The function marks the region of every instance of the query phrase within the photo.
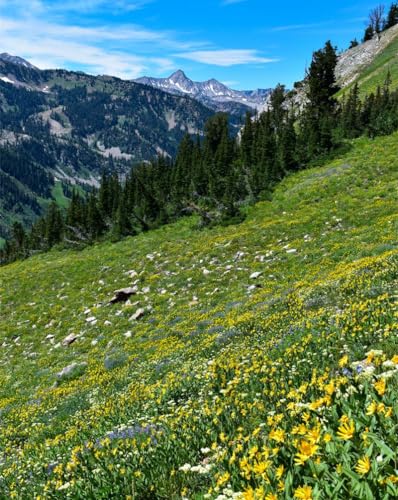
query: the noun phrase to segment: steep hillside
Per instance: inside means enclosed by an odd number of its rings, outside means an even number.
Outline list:
[[[362,93],[369,93],[375,90],[378,85],[383,86],[388,72],[390,70],[394,88],[398,86],[398,26],[394,26],[370,40],[344,52],[339,58],[338,64],[336,68],[336,77],[339,86],[344,88],[349,87],[355,82],[359,84]]]
[[[4,498],[138,498],[142,499],[213,498],[257,499],[294,498],[397,498],[398,398],[397,288],[398,284],[398,134],[383,139],[354,141],[351,151],[327,166],[290,176],[277,188],[273,201],[257,204],[241,225],[198,232],[194,218],[115,244],[102,244],[79,253],[51,252],[0,269],[0,489]],[[128,302],[109,304],[115,290],[130,286]]]
[[[42,71],[24,61],[2,54],[0,60],[0,237],[6,234],[13,219],[28,225],[37,217],[54,187],[56,181],[66,186],[77,183],[83,186],[95,185],[101,171],[106,168],[121,172],[129,170],[134,163],[149,160],[159,154],[175,155],[180,141],[186,133],[201,134],[206,121],[214,112],[189,97],[172,95],[150,87],[105,76],[95,77],[83,74],[57,70]],[[16,159],[12,163],[4,160],[11,155]],[[9,167],[10,163],[17,164],[19,168]]]
[[[342,89],[337,93],[337,97],[341,97],[349,91],[355,83],[358,83],[359,89],[361,96],[365,96],[376,91],[378,86],[383,87],[389,74],[390,76],[390,88],[394,89],[398,88],[398,25],[381,33],[370,40],[343,52],[339,55],[335,73],[337,85]],[[301,82],[298,82],[295,89],[290,94],[290,102],[294,107],[302,108],[305,102],[305,79]]]

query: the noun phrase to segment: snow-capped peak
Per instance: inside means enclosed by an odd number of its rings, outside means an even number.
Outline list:
[[[200,101],[208,106],[218,110],[227,109],[234,105],[244,106],[254,109],[262,109],[272,89],[259,89],[251,91],[240,91],[231,89],[222,83],[215,79],[211,79],[204,82],[196,82],[187,77],[183,70],[179,69],[167,78],[159,78],[143,77],[135,80],[135,82],[151,86],[173,94],[178,94],[187,95]]]
[[[0,60],[11,63],[26,67],[27,68],[33,69],[37,69],[36,67],[29,62],[22,58],[18,56],[14,56],[7,53],[1,53],[0,56]]]

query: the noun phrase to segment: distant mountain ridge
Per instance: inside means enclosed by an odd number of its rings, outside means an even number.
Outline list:
[[[187,95],[173,95],[151,87],[109,76],[95,76],[63,70],[41,70],[19,57],[4,53],[0,57],[0,238],[6,236],[15,220],[28,225],[39,216],[50,198],[64,199],[63,194],[68,195],[71,185],[78,184],[80,189],[95,185],[104,169],[125,173],[133,164],[149,160],[160,154],[171,157],[175,155],[179,144],[186,133],[202,135],[205,123],[214,111]]]
[[[187,77],[181,69],[172,74],[167,78],[154,78],[145,76],[134,80],[137,83],[148,85],[176,95],[187,95],[201,102],[207,106],[217,111],[221,111],[234,112],[234,114],[241,113],[242,109],[251,110],[262,110],[272,89],[267,89],[245,90],[241,91],[232,89],[215,79],[211,79],[203,82],[196,82]]]
[[[11,55],[7,53],[0,53],[0,60],[11,63],[20,65],[26,67],[26,68],[35,69],[39,69],[26,60],[20,57]]]

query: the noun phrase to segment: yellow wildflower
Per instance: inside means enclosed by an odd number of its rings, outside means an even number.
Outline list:
[[[283,464],[279,466],[276,470],[276,476],[279,481],[283,475],[284,471],[284,466]]]
[[[339,367],[341,367],[341,368],[347,365],[349,359],[347,355],[343,356],[339,361]]]
[[[301,440],[298,447],[298,453],[296,454],[295,461],[296,465],[302,465],[310,458],[315,454],[318,448],[318,446],[305,440]]]
[[[372,402],[367,408],[366,414],[367,416],[371,416],[375,414],[377,411],[378,406],[376,401],[372,401]]]
[[[303,500],[312,500],[312,487],[305,485],[307,486],[303,486],[296,489],[294,494],[294,498],[297,498]]]
[[[385,392],[386,388],[386,383],[385,379],[382,379],[375,383],[374,382],[374,387],[377,393],[381,396],[383,396]]]
[[[225,474],[220,475],[220,476],[217,481],[217,486],[221,486],[226,483],[230,478],[230,474],[227,472],[223,473]]]
[[[355,432],[355,425],[353,420],[348,421],[350,422],[346,422],[339,426],[337,434],[340,439],[345,440],[351,440]]]
[[[360,459],[359,459],[355,469],[358,473],[362,475],[366,475],[369,471],[371,467],[371,463],[369,458],[370,457],[366,456]]]
[[[272,430],[269,434],[269,438],[278,442],[284,442],[285,438],[285,432],[283,429],[277,428],[279,429]]]

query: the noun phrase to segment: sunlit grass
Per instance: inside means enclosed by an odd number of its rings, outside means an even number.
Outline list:
[[[198,232],[196,219],[188,219],[116,244],[104,243],[77,253],[53,251],[0,269],[0,498],[157,498],[161,499],[186,498],[397,498],[398,357],[397,326],[398,253],[398,135],[374,140],[359,139],[345,156],[324,167],[301,172],[285,179],[274,194],[274,199],[251,208],[243,224]],[[127,304],[107,305],[115,290],[136,283],[139,291]],[[73,363],[77,364],[66,378],[56,375]],[[78,338],[67,347],[61,343],[71,333]],[[130,319],[139,308],[145,312],[138,321]]]

